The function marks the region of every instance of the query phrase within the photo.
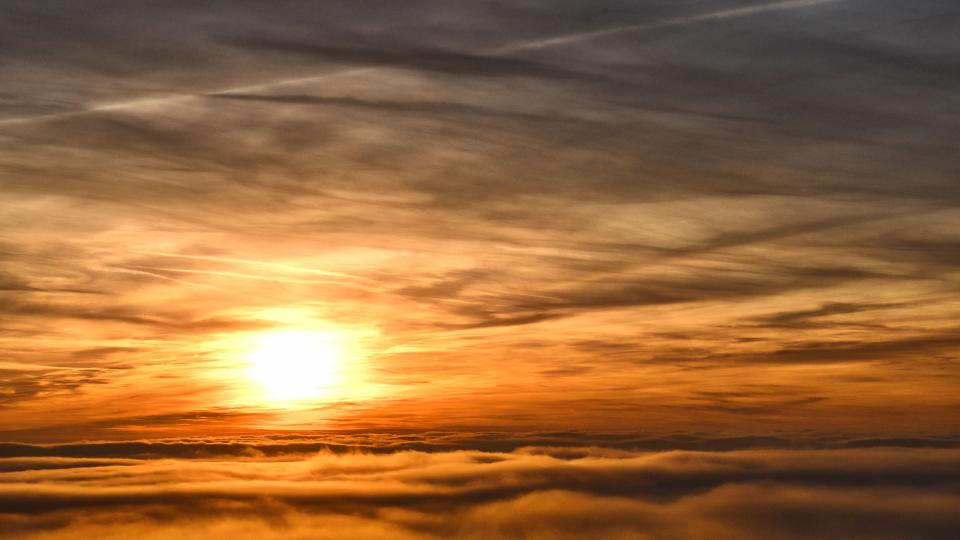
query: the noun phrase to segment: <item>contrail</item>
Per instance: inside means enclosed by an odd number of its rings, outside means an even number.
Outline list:
[[[590,40],[639,31],[673,27],[706,21],[743,17],[766,12],[794,9],[822,4],[839,2],[844,0],[789,0],[773,3],[730,9],[708,13],[673,18],[647,23],[642,23],[616,27],[508,45],[487,52],[487,54],[501,54],[563,46]]]
[[[766,12],[795,9],[830,3],[837,3],[845,0],[787,0],[777,2],[667,19],[653,22],[634,24],[510,44],[492,49],[477,51],[473,54],[493,56],[519,52],[565,46],[595,39],[641,31],[680,26],[701,22],[749,16]],[[218,89],[200,93],[179,94],[89,106],[78,110],[27,117],[0,120],[0,125],[22,124],[80,116],[102,112],[142,109],[173,104],[201,98],[207,95],[254,92],[354,75],[375,71],[379,67],[362,67],[302,77],[229,88]]]

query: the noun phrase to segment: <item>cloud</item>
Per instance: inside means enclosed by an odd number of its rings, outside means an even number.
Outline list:
[[[94,533],[109,538],[132,534],[217,538],[247,530],[241,538],[355,537],[358,530],[385,531],[397,538],[579,538],[588,533],[609,538],[687,538],[719,535],[726,538],[805,538],[814,530],[819,537],[868,538],[950,538],[956,525],[957,450],[889,449],[643,453],[587,447],[579,454],[542,448],[529,448],[512,452],[403,452],[384,454],[322,454],[294,459],[115,460],[62,458],[4,460],[0,481],[0,525],[9,538],[70,538]]]
[[[694,433],[660,434],[637,434],[585,432],[473,432],[467,431],[393,432],[371,430],[362,432],[331,432],[320,434],[258,434],[160,439],[76,442],[47,444],[8,442],[0,443],[0,459],[62,458],[95,459],[228,459],[244,457],[297,459],[319,453],[337,455],[369,454],[376,455],[410,452],[440,453],[462,451],[477,451],[495,453],[533,452],[565,457],[586,457],[595,452],[618,451],[641,454],[645,452],[680,451],[712,452],[750,450],[785,450],[801,448],[824,451],[872,448],[931,448],[950,449],[960,446],[960,440],[955,436],[902,437],[896,438],[858,434],[817,434],[795,432],[731,435]],[[123,425],[145,424],[170,422],[202,424],[215,419],[241,414],[223,411],[196,411],[188,413],[136,417],[123,420]],[[704,398],[729,399],[741,396],[703,392]],[[103,424],[120,423],[115,420],[106,420]]]
[[[858,360],[878,360],[895,357],[905,360],[919,356],[929,357],[944,354],[951,356],[960,342],[959,332],[955,329],[944,332],[929,332],[924,334],[887,340],[846,342],[842,341],[804,343],[778,350],[767,355],[761,355],[760,359],[770,361],[793,362],[816,361],[831,362]]]
[[[18,316],[57,319],[75,319],[91,321],[105,321],[158,328],[174,332],[199,333],[232,330],[246,330],[266,327],[265,323],[253,321],[235,320],[220,320],[212,318],[191,319],[184,317],[182,313],[169,313],[156,316],[141,315],[147,310],[121,306],[112,306],[101,309],[93,307],[49,303],[45,304],[34,303],[27,301],[11,301],[0,309],[0,313]]]
[[[438,50],[410,50],[399,52],[395,46],[378,50],[334,47],[285,41],[267,37],[223,37],[219,41],[252,49],[281,51],[321,58],[328,61],[382,67],[401,67],[426,72],[435,71],[459,75],[575,77],[575,73],[535,62],[505,57],[505,54],[567,46],[607,37],[698,23],[752,16],[765,13],[813,7],[840,0],[790,0],[710,12],[682,15],[651,22],[616,26],[594,31],[580,31],[547,38],[538,37],[468,53]],[[177,95],[115,102],[102,105],[85,106],[77,110],[0,120],[0,124],[27,124],[37,121],[55,120],[112,111],[136,110],[142,107],[158,106],[174,106],[197,96],[191,92]],[[264,83],[227,88],[214,93],[225,93],[273,88],[306,82],[316,82],[343,74],[334,72],[304,77],[284,78]],[[19,18],[27,19],[46,30],[54,29],[63,33],[63,25],[48,13],[25,10],[10,10]],[[95,35],[93,42],[98,45],[116,38],[109,30],[91,24],[85,33]],[[149,59],[161,64],[173,55],[175,51],[147,52]],[[241,26],[250,15],[241,9],[234,23]],[[122,70],[132,70],[130,59],[116,58]],[[198,15],[189,8],[195,6],[181,6],[188,21]],[[127,14],[120,13],[118,19],[123,22],[132,22]],[[409,15],[419,10],[413,9],[393,15]],[[520,9],[513,14],[532,15]],[[367,41],[371,38],[365,31],[361,36]],[[485,7],[495,13],[503,9]],[[579,14],[574,12],[567,15],[575,18]],[[125,27],[119,37],[124,38]]]
[[[569,290],[547,291],[543,300],[518,299],[516,308],[525,310],[544,309],[598,309],[728,300],[758,296],[776,295],[796,289],[867,278],[876,277],[872,272],[853,268],[834,267],[804,268],[772,270],[765,275],[745,277],[739,272],[719,269],[676,278],[665,277],[641,278],[634,282],[624,278],[621,283],[607,284],[600,280],[596,283]]]
[[[583,119],[553,115],[527,113],[522,111],[507,111],[454,102],[408,101],[363,100],[349,97],[336,97],[305,95],[275,95],[231,93],[209,94],[208,98],[245,102],[282,105],[321,106],[372,110],[390,114],[413,114],[446,115],[456,118],[463,117],[478,119],[488,118],[547,123],[570,123],[583,122]]]
[[[777,313],[754,318],[758,324],[776,327],[795,328],[804,328],[835,324],[844,324],[822,320],[835,315],[846,315],[885,309],[903,307],[903,304],[889,304],[867,303],[859,304],[835,302],[824,304],[818,308]]]
[[[356,66],[407,69],[419,72],[432,72],[457,76],[500,77],[543,77],[561,79],[581,79],[582,75],[537,62],[506,57],[438,50],[413,50],[345,48],[327,45],[262,39],[224,38],[222,42],[230,45],[258,51],[292,54],[319,61]],[[231,92],[218,92],[213,94],[230,96]]]
[[[141,5],[103,1],[93,9],[54,0],[1,6],[0,116],[45,120],[0,123],[0,313],[5,363],[59,368],[3,371],[1,431],[30,440],[126,436],[233,431],[268,417],[238,383],[238,345],[256,333],[291,326],[365,328],[375,397],[323,405],[302,414],[304,426],[496,429],[696,429],[886,429],[890,441],[946,431],[955,423],[958,215],[955,71],[958,7],[950,1],[724,2],[708,9],[696,2],[418,0],[353,3],[290,1],[266,9],[261,2],[212,0]]]

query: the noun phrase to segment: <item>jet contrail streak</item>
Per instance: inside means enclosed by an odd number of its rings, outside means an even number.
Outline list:
[[[489,51],[488,54],[500,54],[548,48],[572,44],[593,39],[640,31],[681,26],[698,22],[743,17],[766,12],[801,8],[822,4],[839,2],[844,0],[788,0],[772,3],[731,9],[715,12],[673,18],[647,23],[643,23],[604,29],[509,45]]]
[[[680,17],[645,23],[635,24],[511,44],[474,53],[493,56],[518,52],[564,46],[600,38],[640,31],[681,26],[693,23],[742,17],[767,12],[803,8],[823,4],[840,2],[845,0],[788,0],[777,2]],[[101,112],[120,111],[179,103],[201,98],[206,95],[252,92],[314,82],[375,71],[378,67],[353,68],[316,75],[214,90],[201,93],[179,94],[89,106],[78,110],[27,117],[0,120],[0,125],[24,124],[86,115]]]

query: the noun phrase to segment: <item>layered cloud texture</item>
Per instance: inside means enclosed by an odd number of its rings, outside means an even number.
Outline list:
[[[398,440],[418,438],[439,447],[463,436],[436,434],[426,437],[380,435],[361,446],[359,440],[318,453],[307,446],[321,442],[292,437],[267,440],[218,439],[86,444],[87,457],[76,457],[78,447],[4,447],[0,464],[0,530],[7,539],[91,538],[194,538],[215,539],[294,538],[475,539],[656,538],[747,538],[952,539],[960,523],[956,510],[960,500],[960,455],[955,447],[922,449],[875,445],[854,449],[780,450],[741,440],[741,450],[660,452],[577,446],[523,446],[524,442],[573,440],[558,433],[495,438],[521,445],[512,451],[446,450],[398,450]]]
[[[949,0],[653,1],[327,1],[19,2],[0,2],[0,439],[39,442],[242,433],[247,429],[540,430],[766,433],[784,429],[910,437],[951,436],[958,425],[960,226],[957,155],[960,9]],[[244,355],[258,336],[293,328],[332,331],[350,337],[359,352],[347,359],[364,375],[326,398],[285,408],[262,398],[244,374]]]

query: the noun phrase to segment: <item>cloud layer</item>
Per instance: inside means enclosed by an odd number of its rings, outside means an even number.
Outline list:
[[[560,539],[593,536],[608,538],[768,538],[925,539],[952,538],[956,530],[960,455],[955,449],[926,450],[878,447],[852,450],[742,450],[730,452],[642,452],[592,447],[526,447],[510,452],[454,451],[286,455],[196,459],[36,457],[0,459],[0,528],[6,538],[162,538],[174,535],[185,538],[482,538]]]

